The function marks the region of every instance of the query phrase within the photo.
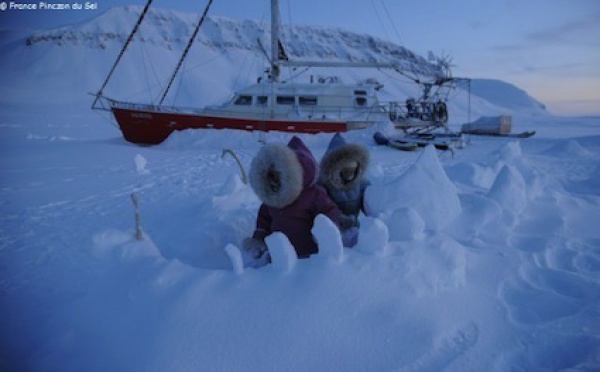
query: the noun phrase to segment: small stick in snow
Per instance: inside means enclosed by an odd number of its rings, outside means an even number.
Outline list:
[[[141,225],[141,219],[140,215],[139,202],[136,194],[132,192],[131,197],[132,201],[134,205],[135,214],[136,232],[136,240],[140,241],[144,240]]]
[[[222,159],[228,152],[234,158],[238,165],[239,166],[242,177],[242,182],[247,185],[247,179],[246,172],[241,162],[236,154],[233,150],[229,149],[224,149],[222,153]]]

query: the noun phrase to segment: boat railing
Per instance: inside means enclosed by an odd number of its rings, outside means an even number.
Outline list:
[[[111,107],[116,108],[144,111],[156,112],[175,113],[188,113],[197,112],[197,109],[189,108],[174,106],[147,104],[127,102],[121,101],[111,100]]]
[[[239,117],[248,117],[267,120],[274,117],[285,117],[289,119],[308,120],[321,120],[370,121],[379,121],[388,119],[394,122],[421,120],[431,122],[438,122],[443,125],[447,120],[447,116],[437,115],[435,111],[426,111],[421,109],[413,110],[404,103],[396,101],[382,102],[366,107],[351,107],[327,106],[291,105],[285,110],[279,110],[273,113],[268,106],[258,111],[255,106],[246,110],[241,108],[229,109],[225,106],[208,106],[203,109],[181,106],[174,106],[134,103],[114,100],[110,100],[111,107],[142,111],[184,114],[202,114],[218,116]]]

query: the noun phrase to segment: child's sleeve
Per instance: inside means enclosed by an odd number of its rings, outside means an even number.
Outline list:
[[[360,200],[361,210],[366,214],[364,215],[368,215],[364,197],[365,197],[365,192],[369,185],[370,187],[371,183],[370,181],[365,179],[365,180],[362,181],[360,187],[361,187],[360,194]]]
[[[315,217],[319,214],[324,214],[339,227],[340,226],[339,219],[341,213],[337,206],[331,199],[323,187],[318,187],[316,196],[313,205],[316,206],[316,210]]]
[[[265,204],[262,204],[259,210],[257,217],[256,224],[256,228],[253,235],[253,238],[259,240],[264,241],[264,238],[272,233],[271,228],[272,217],[271,216],[268,209]]]

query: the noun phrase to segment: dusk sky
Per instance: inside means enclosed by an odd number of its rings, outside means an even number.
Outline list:
[[[355,32],[371,34],[404,46],[426,57],[428,52],[453,56],[454,75],[468,77],[498,79],[513,83],[547,105],[551,112],[561,115],[600,115],[600,1],[592,0],[427,0],[415,1],[393,0],[280,0],[282,21],[296,25],[315,25],[340,28]],[[94,17],[114,6],[123,5],[144,5],[145,1],[119,0],[100,0],[88,2],[93,10],[14,10],[14,4],[41,4],[34,1],[0,1],[0,23],[0,28],[32,28],[47,29],[81,21]],[[211,14],[239,19],[268,20],[269,2],[265,0],[215,0]],[[194,0],[178,1],[154,0],[154,7],[201,13],[207,0]],[[74,4],[69,0],[62,4]],[[86,2],[79,1],[84,7]]]

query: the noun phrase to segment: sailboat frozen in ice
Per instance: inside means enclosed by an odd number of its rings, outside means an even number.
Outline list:
[[[420,102],[412,113],[410,103],[380,102],[376,93],[383,87],[379,82],[370,79],[352,84],[342,83],[333,77],[317,79],[306,83],[286,82],[281,77],[281,67],[358,67],[387,68],[402,73],[399,65],[392,63],[366,63],[315,61],[294,61],[287,57],[280,38],[279,0],[271,0],[271,48],[269,62],[270,66],[265,76],[259,78],[256,83],[234,93],[231,99],[221,105],[198,108],[185,108],[162,104],[204,21],[214,0],[209,1],[166,87],[158,104],[124,102],[105,96],[103,92],[120,60],[143,20],[152,1],[150,0],[143,9],[137,22],[100,90],[96,94],[92,108],[111,110],[127,142],[142,144],[157,144],[164,141],[173,131],[187,129],[222,129],[226,128],[250,131],[277,131],[301,133],[338,132],[365,128],[380,120],[393,120],[400,129],[406,124],[411,126],[428,125],[445,125],[448,115],[427,115],[420,108],[429,108]],[[430,91],[432,84],[424,86]]]

